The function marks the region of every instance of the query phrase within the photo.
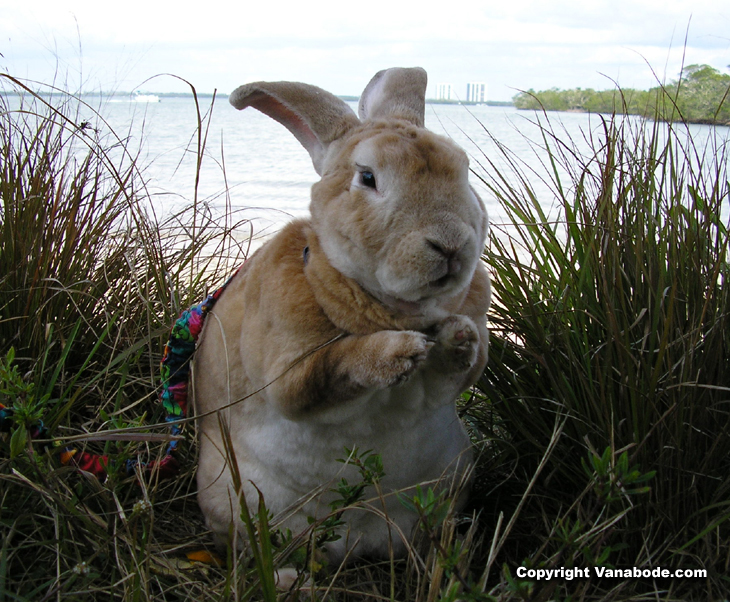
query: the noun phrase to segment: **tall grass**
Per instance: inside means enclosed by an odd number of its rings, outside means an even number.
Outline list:
[[[235,233],[234,215],[217,216],[202,200],[177,213],[156,218],[145,184],[144,168],[129,138],[119,137],[90,105],[57,89],[31,90],[31,84],[1,74],[4,94],[0,94],[0,376],[0,403],[15,410],[9,434],[0,436],[0,600],[93,599],[152,599],[162,586],[150,585],[150,576],[170,570],[155,533],[162,533],[167,546],[190,537],[196,513],[189,501],[192,466],[178,482],[164,487],[162,512],[156,502],[159,484],[131,480],[111,466],[107,483],[86,479],[58,463],[58,453],[69,443],[109,454],[119,465],[128,457],[152,459],[164,449],[154,436],[166,434],[156,399],[160,354],[173,320],[181,311],[210,292],[244,256]],[[207,121],[199,111],[197,148],[191,149],[203,160]],[[28,436],[41,421],[55,445]],[[145,427],[149,434],[119,432],[130,427]]]
[[[554,196],[554,213],[548,215],[530,182],[533,178],[505,148],[502,153],[513,169],[508,177],[485,158],[480,177],[499,201],[513,227],[506,234],[494,233],[485,259],[494,276],[493,334],[489,364],[479,384],[499,429],[502,463],[510,459],[516,480],[528,483],[560,426],[560,436],[521,515],[520,543],[503,556],[512,572],[523,562],[528,566],[592,566],[599,560],[621,567],[707,568],[707,580],[685,581],[601,583],[608,600],[666,590],[664,599],[684,599],[691,592],[703,599],[720,599],[728,589],[730,506],[730,303],[727,225],[729,196],[727,141],[699,149],[683,127],[626,118],[604,118],[584,142],[567,140],[546,118],[538,117],[540,145],[546,152],[544,180]],[[588,591],[565,582],[563,591]]]
[[[176,214],[156,217],[145,186],[145,170],[130,138],[115,133],[77,97],[33,93],[27,83],[3,75],[4,89],[24,95],[19,109],[0,94],[0,403],[16,408],[9,432],[0,434],[0,600],[275,600],[273,569],[289,563],[307,568],[311,579],[303,594],[283,593],[281,599],[443,601],[529,600],[722,599],[728,589],[730,494],[730,377],[727,234],[728,172],[725,146],[698,148],[680,127],[609,117],[584,140],[572,141],[540,116],[542,172],[531,172],[501,145],[500,168],[486,155],[475,170],[506,212],[508,224],[496,226],[484,258],[495,281],[490,362],[476,389],[464,399],[462,412],[481,451],[469,513],[457,517],[451,504],[428,489],[404,494],[403,503],[421,515],[420,536],[405,560],[322,568],[310,553],[346,510],[378,512],[379,500],[362,499],[362,483],[338,483],[344,501],[300,538],[281,533],[263,505],[247,519],[257,553],[230,551],[224,565],[198,563],[209,543],[194,497],[195,442],[191,435],[181,476],[164,483],[142,472],[134,479],[115,467],[128,457],[153,458],[165,450],[156,399],[159,355],[173,318],[223,281],[244,255],[230,211],[218,216],[197,195],[197,178],[190,185],[192,205]],[[613,566],[618,567],[707,568],[707,579],[531,580],[516,577],[519,565],[531,568]],[[114,462],[104,483],[59,464],[58,454],[69,443],[109,454]],[[194,141],[199,165],[205,160],[209,113],[199,110]],[[378,462],[365,454],[351,458],[377,492]],[[40,419],[47,428],[47,441],[29,436]],[[539,198],[536,180],[552,191],[552,199]]]

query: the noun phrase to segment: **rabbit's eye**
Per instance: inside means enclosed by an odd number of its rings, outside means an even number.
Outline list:
[[[371,188],[376,189],[376,182],[374,174],[370,171],[361,171],[360,174],[360,178],[362,185]]]

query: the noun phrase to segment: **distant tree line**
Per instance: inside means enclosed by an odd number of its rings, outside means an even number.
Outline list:
[[[651,118],[669,121],[683,120],[694,123],[730,125],[730,76],[708,65],[691,65],[684,68],[679,79],[666,85],[656,87],[647,91],[631,89],[619,89],[600,91],[579,88],[568,90],[553,89],[536,92],[532,89],[518,94],[513,99],[514,105],[519,109],[605,113],[611,114],[615,113],[636,114]]]

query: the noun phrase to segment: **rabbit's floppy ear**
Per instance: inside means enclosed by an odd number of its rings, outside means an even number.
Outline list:
[[[427,75],[425,70],[419,67],[413,68],[393,68],[381,71],[374,76],[366,87],[360,99],[358,112],[361,120],[389,117],[401,118],[411,122],[420,127],[424,127],[425,101],[425,96],[427,84]]]
[[[299,141],[309,153],[316,171],[321,175],[322,160],[329,144],[360,123],[356,115],[346,103],[332,94],[316,86],[295,82],[257,82],[240,86],[230,94],[229,101],[235,108],[241,110],[250,106],[255,108],[284,125]]]

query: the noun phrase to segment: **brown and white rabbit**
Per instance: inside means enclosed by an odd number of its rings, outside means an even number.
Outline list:
[[[358,480],[356,468],[339,463],[348,449],[371,450],[381,455],[385,473],[382,500],[373,503],[381,511],[351,510],[345,513],[341,539],[327,545],[332,562],[347,556],[401,554],[417,518],[393,494],[426,482],[462,480],[472,466],[470,442],[455,409],[455,398],[477,380],[487,361],[486,313],[490,302],[490,283],[480,258],[488,228],[486,209],[468,182],[468,156],[451,141],[424,129],[426,71],[396,68],[379,72],[369,83],[360,99],[358,118],[345,102],[315,86],[289,82],[257,82],[237,88],[229,99],[237,110],[252,106],[286,126],[308,151],[321,180],[311,188],[311,219],[292,222],[256,251],[228,286],[208,318],[195,359],[194,382],[196,413],[200,418],[199,503],[210,529],[222,538],[243,530],[230,462],[235,460],[247,501],[255,513],[259,489],[273,514],[294,508],[283,524],[295,532],[308,528],[307,516],[325,516],[335,495],[329,489],[344,475],[352,484]],[[222,430],[229,432],[233,450],[226,451]]]

